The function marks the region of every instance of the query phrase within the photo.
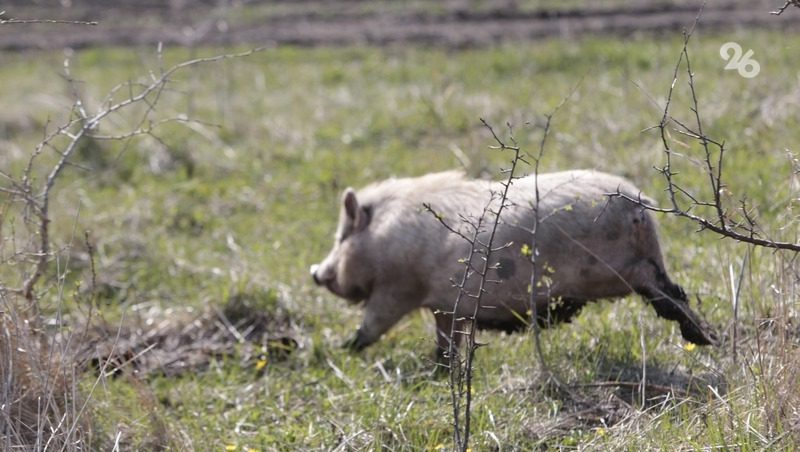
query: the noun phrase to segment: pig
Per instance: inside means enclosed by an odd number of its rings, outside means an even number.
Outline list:
[[[690,308],[685,291],[667,276],[657,235],[657,226],[646,206],[654,203],[630,182],[622,177],[591,170],[571,170],[513,179],[495,233],[483,293],[478,304],[479,271],[505,183],[468,179],[458,170],[415,177],[391,179],[370,185],[357,192],[347,187],[341,198],[341,210],[333,248],[321,263],[310,266],[313,282],[353,304],[363,303],[364,316],[357,332],[344,344],[356,352],[374,343],[403,317],[418,308],[429,308],[435,319],[440,360],[450,346],[454,326],[460,332],[465,321],[474,318],[476,328],[511,332],[524,329],[534,321],[543,326],[569,321],[589,301],[640,294],[662,318],[678,322],[683,339],[698,345],[716,344],[717,338],[710,326]],[[475,232],[474,227],[482,217],[482,226],[477,235],[470,271],[466,265]],[[530,284],[533,269],[539,277],[536,284]]]

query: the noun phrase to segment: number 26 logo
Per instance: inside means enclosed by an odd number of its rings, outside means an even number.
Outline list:
[[[752,58],[754,51],[749,48],[743,56],[743,49],[737,42],[727,42],[720,47],[720,55],[723,60],[728,61],[724,68],[726,70],[737,70],[742,77],[748,78],[752,78],[758,75],[760,71],[760,64],[756,60]]]

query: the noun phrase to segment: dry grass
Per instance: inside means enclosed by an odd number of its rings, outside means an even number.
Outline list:
[[[211,362],[236,356],[246,366],[262,369],[266,364],[283,360],[298,347],[297,332],[289,314],[281,308],[274,293],[251,294],[235,293],[223,306],[198,312],[189,307],[164,309],[154,306],[134,308],[132,315],[117,322],[110,322],[97,315],[83,315],[77,312],[61,323],[37,328],[5,296],[0,311],[0,395],[0,444],[4,450],[85,450],[87,444],[107,450],[164,450],[178,446],[182,450],[191,449],[191,443],[185,433],[167,420],[146,379],[155,376],[174,378],[188,372],[203,372]],[[142,415],[116,420],[109,426],[94,416],[105,410],[121,409],[108,394],[109,378],[123,380]],[[91,383],[87,383],[87,372],[96,376]]]
[[[287,313],[264,305],[246,294],[233,294],[225,305],[209,307],[200,312],[190,307],[163,308],[157,305],[133,307],[131,315],[119,323],[87,319],[76,322],[86,324],[86,333],[80,342],[79,359],[107,376],[118,375],[125,373],[144,378],[155,375],[178,377],[188,372],[203,372],[213,360],[238,356],[245,365],[284,359],[298,347],[298,335]]]
[[[0,406],[0,444],[4,449],[29,448],[33,450],[80,450],[83,444],[90,444],[92,433],[92,421],[85,409],[86,398],[79,389],[80,374],[75,367],[75,361],[68,344],[58,344],[51,342],[50,335],[44,333],[22,312],[14,307],[7,297],[3,295],[0,307]]]

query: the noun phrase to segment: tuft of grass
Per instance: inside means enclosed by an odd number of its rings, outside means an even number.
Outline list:
[[[11,450],[21,447],[44,450],[51,449],[78,450],[77,445],[89,444],[95,431],[94,418],[83,413],[88,398],[78,389],[83,377],[73,366],[73,355],[69,349],[42,334],[37,323],[29,318],[29,313],[23,309],[18,309],[9,297],[0,294],[0,445],[5,449]]]

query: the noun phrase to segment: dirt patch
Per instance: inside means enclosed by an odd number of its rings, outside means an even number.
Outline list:
[[[173,377],[189,372],[200,372],[206,369],[213,360],[236,357],[242,361],[242,365],[251,365],[260,370],[269,363],[287,358],[299,345],[295,326],[285,311],[254,306],[247,296],[235,295],[221,308],[209,308],[200,312],[187,307],[166,309],[154,306],[140,311],[135,316],[116,323],[93,320],[87,328],[76,362],[84,363],[109,377],[127,372],[143,377],[158,375]]]
[[[375,45],[410,44],[452,47],[481,46],[507,41],[522,41],[553,37],[573,37],[587,34],[611,34],[624,36],[642,32],[651,33],[679,31],[690,26],[696,18],[700,3],[683,0],[641,0],[633,2],[610,1],[584,7],[571,7],[572,3],[496,0],[484,2],[452,1],[443,2],[423,1],[397,3],[381,1],[355,0],[331,2],[309,0],[284,2],[242,1],[173,0],[168,2],[135,2],[124,0],[109,5],[95,0],[61,1],[65,7],[47,8],[19,0],[13,0],[4,4],[5,18],[97,21],[99,25],[43,24],[7,24],[0,27],[0,49],[55,49],[67,47],[154,45],[159,42],[169,45],[304,45]],[[790,9],[780,16],[769,14],[781,6],[784,2],[729,0],[709,2],[703,14],[702,26],[706,31],[746,27],[795,29],[800,10]]]

